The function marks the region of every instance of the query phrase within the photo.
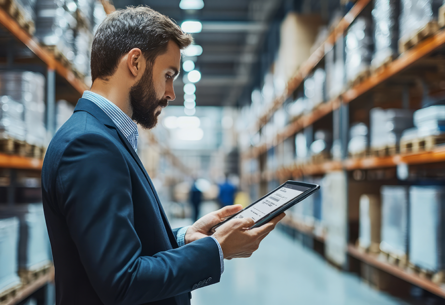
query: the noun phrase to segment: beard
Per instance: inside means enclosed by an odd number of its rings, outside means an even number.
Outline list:
[[[156,126],[158,119],[157,119],[161,111],[156,111],[160,107],[165,108],[168,104],[168,100],[164,98],[159,99],[156,97],[156,93],[153,82],[152,73],[152,68],[149,64],[139,82],[132,87],[130,91],[130,100],[133,112],[132,118],[136,123],[141,125],[143,128],[150,129]]]

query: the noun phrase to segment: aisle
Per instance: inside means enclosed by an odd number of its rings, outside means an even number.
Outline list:
[[[247,305],[282,305],[293,304],[316,305],[374,305],[405,304],[387,295],[378,292],[361,282],[359,278],[353,275],[338,271],[311,251],[304,248],[298,243],[292,240],[279,231],[275,231],[264,240],[259,250],[249,259],[239,259],[225,262],[225,270],[220,283],[193,292],[192,305],[225,305],[229,304],[236,305],[240,304]]]

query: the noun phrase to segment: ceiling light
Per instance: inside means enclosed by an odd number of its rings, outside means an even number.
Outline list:
[[[200,128],[195,128],[197,129],[187,130],[177,130],[176,135],[176,136],[179,140],[190,141],[200,141],[203,137],[204,133],[202,129]]]
[[[202,30],[202,23],[198,21],[185,21],[181,24],[181,28],[184,32],[191,33],[200,33]]]
[[[177,117],[173,116],[167,116],[163,121],[164,126],[168,129],[173,129],[177,128]]]
[[[190,45],[186,48],[184,49],[183,54],[186,56],[190,57],[199,56],[202,54],[203,50],[203,49],[200,45],[196,45],[192,44],[193,45]]]
[[[194,70],[188,73],[188,80],[193,83],[196,83],[200,81],[201,77],[201,73],[197,70]]]
[[[184,107],[188,109],[194,109],[196,105],[196,102],[193,100],[186,100],[184,103]]]
[[[204,7],[204,3],[203,0],[181,0],[180,4],[179,5],[181,9],[186,10],[199,10],[203,8]]]
[[[192,129],[200,127],[200,120],[198,117],[194,116],[181,116],[177,118],[177,124],[179,128],[184,129]]]
[[[194,84],[188,83],[190,84],[185,84],[184,87],[184,92],[187,94],[194,94],[196,91],[196,86]]]
[[[195,66],[194,62],[190,60],[187,60],[183,63],[183,67],[184,71],[188,72],[193,70],[195,67]]]
[[[196,95],[194,94],[185,94],[184,96],[184,100],[196,100]]]

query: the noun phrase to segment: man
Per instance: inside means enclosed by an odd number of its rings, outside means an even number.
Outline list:
[[[193,221],[195,222],[198,220],[200,212],[200,208],[202,200],[203,195],[200,189],[198,188],[197,184],[197,180],[198,179],[194,178],[193,183],[190,189],[189,194],[189,200],[192,205],[193,211]]]
[[[234,204],[236,192],[237,190],[235,186],[230,182],[228,173],[225,174],[225,179],[224,183],[220,184],[219,187],[219,193],[218,197],[221,207],[229,206]]]
[[[235,220],[219,228],[215,234],[208,233],[211,227],[241,208],[235,205],[205,216],[190,227],[171,230],[156,192],[136,153],[137,145],[137,123],[146,128],[153,128],[162,109],[174,98],[173,81],[180,69],[180,50],[191,44],[192,38],[183,32],[168,18],[146,7],[137,7],[115,12],[107,17],[95,33],[91,56],[92,88],[80,99],[72,116],[57,132],[48,148],[42,172],[43,203],[55,263],[56,302],[63,305],[116,304],[124,305],[145,304],[181,305],[190,303],[190,291],[218,282],[223,271],[223,259],[249,257],[258,247],[260,242],[284,215],[259,228],[248,230],[253,224],[251,219]]]

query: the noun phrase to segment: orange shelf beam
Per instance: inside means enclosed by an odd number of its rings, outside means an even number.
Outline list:
[[[84,82],[77,78],[75,76],[72,71],[63,66],[59,61],[55,59],[53,55],[38,44],[38,42],[25,31],[19,25],[3,8],[0,8],[0,23],[13,35],[24,44],[38,57],[47,65],[49,69],[55,70],[60,76],[64,78],[81,94],[88,88]]]
[[[39,159],[23,157],[20,156],[3,154],[0,153],[0,168],[5,168],[24,169],[37,170],[41,170],[43,165],[43,160]]]
[[[374,255],[361,252],[354,245],[348,245],[348,253],[353,257],[359,260],[375,267],[399,278],[422,288],[428,291],[441,297],[445,298],[445,290],[439,286],[429,280],[422,278],[415,274],[409,273],[403,269],[399,267],[390,264],[384,261],[379,260],[378,255]]]

